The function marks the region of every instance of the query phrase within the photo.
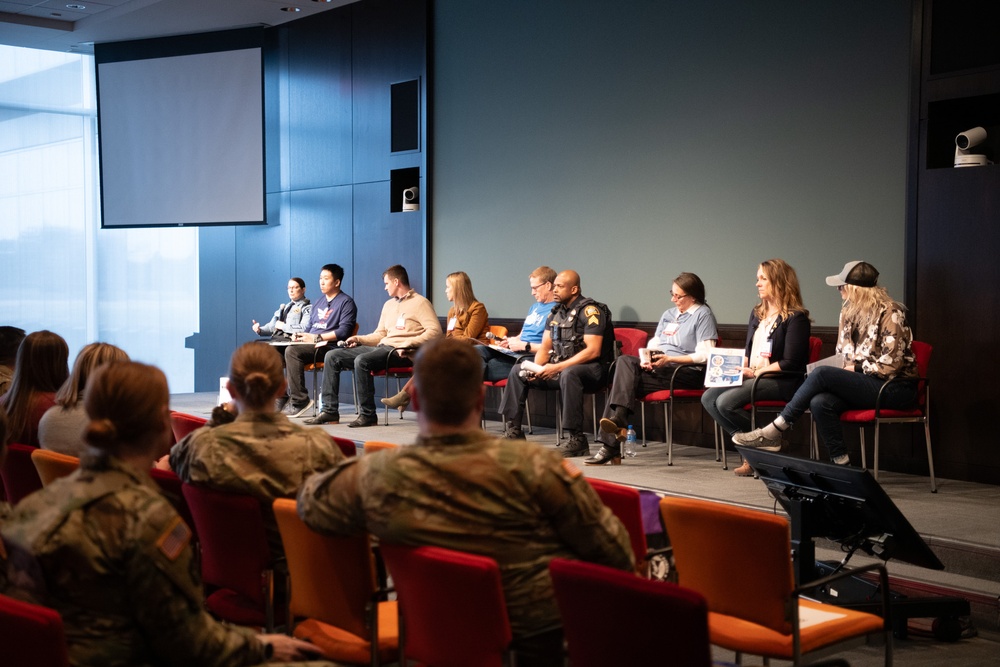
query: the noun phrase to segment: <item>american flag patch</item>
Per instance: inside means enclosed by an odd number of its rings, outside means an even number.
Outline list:
[[[160,550],[169,560],[174,561],[179,556],[190,541],[192,533],[190,529],[179,516],[175,519],[161,536],[157,539],[157,545]]]

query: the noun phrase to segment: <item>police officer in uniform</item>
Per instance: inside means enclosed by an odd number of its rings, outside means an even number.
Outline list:
[[[524,369],[521,362],[512,368],[500,408],[505,418],[505,438],[524,439],[521,426],[528,388],[557,389],[561,392],[563,428],[569,433],[569,440],[563,451],[563,457],[589,456],[589,444],[583,431],[584,409],[584,392],[595,391],[607,384],[609,367],[613,359],[615,339],[610,316],[606,306],[581,294],[579,274],[569,269],[557,275],[553,288],[557,304],[549,315],[544,334],[533,363],[543,367],[536,374]]]

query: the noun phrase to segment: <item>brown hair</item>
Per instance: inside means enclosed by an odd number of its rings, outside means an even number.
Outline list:
[[[808,316],[808,311],[804,307],[797,275],[794,269],[782,259],[769,259],[760,264],[761,269],[770,282],[774,297],[782,319],[786,320],[796,312],[802,312]],[[763,319],[767,314],[766,304],[762,301],[753,309],[759,319]]]
[[[675,278],[673,282],[683,289],[685,293],[693,298],[697,304],[706,304],[706,290],[703,281],[696,274],[688,272],[683,272]]]
[[[544,265],[535,269],[533,272],[529,274],[529,278],[535,278],[539,280],[543,283],[551,283],[555,280],[557,273],[554,269]]]
[[[389,267],[383,273],[383,277],[387,277],[391,280],[396,278],[403,285],[409,287],[409,279],[407,271],[403,266],[397,264]]]
[[[130,361],[100,366],[94,371],[87,383],[84,396],[84,405],[90,420],[84,432],[84,440],[92,446],[108,454],[117,456],[155,451],[168,443],[164,433],[169,430],[169,391],[165,373],[153,366]]]
[[[68,347],[66,341],[59,335],[47,330],[43,330],[27,335],[18,349],[14,373],[7,393],[0,399],[8,417],[8,432],[11,439],[25,439],[37,425],[31,423],[35,396],[39,393],[56,392],[68,377]]]
[[[87,345],[78,353],[71,372],[56,394],[54,401],[65,409],[74,408],[81,399],[87,380],[96,368],[107,363],[118,363],[130,360],[128,354],[119,348],[111,344],[96,342]]]
[[[446,278],[446,282],[451,284],[453,292],[453,300],[458,313],[464,313],[476,300],[473,290],[470,278],[464,271],[450,273]]]
[[[414,376],[420,410],[433,422],[446,425],[460,425],[476,410],[483,390],[482,359],[474,348],[461,339],[449,338],[439,338],[422,345],[414,363]]]
[[[231,357],[229,380],[234,386],[243,402],[252,410],[258,411],[270,407],[273,411],[274,399],[284,380],[283,367],[281,355],[270,345],[249,341],[237,349]]]

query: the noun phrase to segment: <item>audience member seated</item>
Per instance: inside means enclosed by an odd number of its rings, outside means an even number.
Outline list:
[[[536,302],[531,306],[520,333],[515,336],[509,336],[498,341],[490,341],[498,347],[510,352],[502,352],[487,346],[476,347],[477,352],[482,356],[484,365],[484,379],[493,383],[508,378],[513,365],[523,356],[532,354],[534,349],[541,343],[547,318],[555,303],[552,287],[557,273],[547,266],[540,266],[529,275],[529,287]]]
[[[83,437],[90,446],[77,471],[22,500],[1,528],[8,557],[5,594],[57,610],[63,619],[71,664],[81,667],[102,667],[108,665],[256,665],[268,659],[303,659],[316,655],[316,647],[283,635],[260,635],[215,621],[205,610],[188,528],[158,489],[149,472],[154,460],[165,452],[170,441],[169,394],[165,375],[156,367],[130,362],[100,366],[90,378],[85,393],[85,407],[90,420]]]
[[[801,383],[809,355],[809,340],[811,329],[809,314],[804,307],[797,275],[794,269],[781,259],[769,259],[758,266],[756,287],[761,301],[751,311],[745,346],[744,364],[742,370],[744,381],[740,387],[711,387],[702,395],[702,403],[705,409],[721,427],[726,437],[751,430],[751,416],[747,410],[756,376],[771,372],[781,372],[785,374],[759,378],[754,393],[754,400],[788,401]],[[738,476],[753,476],[753,469],[745,462],[733,472]]]
[[[346,535],[367,531],[386,543],[438,546],[487,556],[499,562],[519,666],[562,665],[562,634],[547,565],[553,557],[569,557],[634,572],[633,556],[628,534],[578,470],[552,450],[533,443],[508,441],[489,436],[479,428],[483,399],[481,359],[471,347],[455,339],[429,342],[418,352],[414,371],[419,433],[416,445],[386,450],[351,459],[331,471],[310,477],[298,498],[298,513],[311,528],[325,534]]]
[[[8,416],[9,441],[38,447],[38,423],[45,412],[55,404],[55,393],[68,378],[68,345],[62,337],[50,331],[43,330],[27,335],[18,349],[14,373],[7,393],[0,397],[0,405]]]
[[[678,367],[678,364],[703,363],[707,361],[709,350],[717,343],[718,331],[715,317],[707,303],[704,283],[696,274],[684,272],[680,274],[672,284],[670,297],[675,305],[663,313],[647,348],[650,352],[650,360],[641,362],[637,356],[623,355],[617,359],[610,392],[600,424],[602,447],[597,455],[586,460],[586,464],[595,465],[610,463],[617,464],[621,459],[621,444],[625,439],[631,415],[635,413],[636,401],[651,392],[671,389],[672,380],[674,388],[698,389],[704,385],[705,371],[703,367]]]
[[[0,397],[7,392],[14,373],[17,351],[25,336],[25,331],[17,327],[9,326],[0,326]]]
[[[347,338],[354,332],[357,319],[357,307],[353,299],[340,289],[344,274],[343,268],[336,264],[326,264],[321,269],[319,283],[323,297],[311,305],[308,320],[303,332],[294,333],[292,340],[296,342],[312,343],[312,345],[290,345],[286,348],[284,356],[289,387],[287,396],[279,397],[278,406],[279,411],[290,401],[292,416],[301,416],[314,405],[305,387],[304,367],[324,354],[316,350],[317,344],[334,344]]]
[[[273,347],[250,342],[238,348],[232,356],[227,388],[232,397],[237,415],[231,423],[200,428],[189,434],[170,450],[169,466],[183,481],[223,491],[253,496],[261,502],[272,552],[277,559],[284,555],[272,508],[276,498],[294,498],[306,478],[313,473],[329,469],[345,458],[324,429],[299,426],[275,410],[275,398],[284,392],[285,384],[280,355]]]
[[[311,308],[309,299],[305,297],[306,282],[301,277],[291,277],[287,286],[289,302],[280,304],[269,322],[262,325],[252,319],[252,331],[261,336],[271,336],[275,338],[290,338],[292,334],[305,331],[305,327],[308,321]]]
[[[89,422],[84,406],[84,391],[88,379],[95,369],[104,364],[129,361],[129,356],[121,349],[113,345],[105,343],[92,343],[87,345],[79,352],[70,375],[55,395],[55,405],[45,412],[38,425],[38,439],[42,448],[77,457],[81,456],[84,449],[83,432]]]
[[[580,277],[575,271],[569,270],[558,273],[553,287],[556,304],[547,319],[544,333],[533,363],[543,367],[537,374],[526,371],[522,377],[522,361],[514,365],[510,373],[499,411],[505,418],[505,438],[524,439],[521,425],[529,387],[560,389],[562,405],[562,425],[569,435],[569,441],[563,449],[563,457],[589,456],[589,444],[583,431],[584,415],[584,392],[595,391],[607,385],[609,368],[614,356],[615,337],[609,311],[605,305],[581,294]]]
[[[8,429],[6,413],[0,410],[0,467],[2,467],[5,461],[7,450],[7,441]],[[11,510],[10,504],[4,499],[0,499],[0,528]],[[2,541],[0,541],[0,590],[2,590],[5,576],[4,567],[5,560],[2,545]],[[0,482],[0,487],[2,487],[2,482]]]
[[[473,344],[485,345],[490,340],[485,336],[489,331],[488,315],[486,307],[476,299],[469,276],[464,272],[455,272],[446,276],[445,296],[452,305],[447,314],[446,337],[465,340]],[[381,399],[382,403],[403,412],[409,404],[412,391],[412,377],[399,393],[391,397]]]
[[[890,383],[881,394],[880,407],[890,409],[902,409],[912,406],[916,400],[917,376],[916,361],[911,348],[912,334],[906,322],[905,307],[891,298],[885,289],[877,284],[878,272],[872,265],[861,261],[847,262],[841,273],[826,279],[828,285],[837,287],[844,301],[839,320],[839,333],[835,356],[837,365],[823,365],[811,371],[778,417],[768,425],[747,433],[733,435],[735,444],[772,451],[780,451],[782,433],[807,410],[811,411],[819,436],[825,444],[832,462],[849,466],[850,460],[843,438],[840,414],[850,409],[873,409],[883,387],[890,379],[898,378],[914,380]]]
[[[323,393],[323,412],[305,422],[311,424],[339,424],[339,395],[340,375],[341,371],[353,371],[358,400],[358,417],[348,425],[353,428],[373,426],[377,423],[372,372],[385,370],[387,366],[410,366],[413,362],[396,350],[403,348],[412,350],[442,334],[437,316],[430,301],[410,288],[407,270],[399,264],[386,269],[383,275],[384,288],[390,298],[383,306],[377,328],[371,334],[354,336],[346,340],[345,347],[332,349],[326,353],[324,360]]]

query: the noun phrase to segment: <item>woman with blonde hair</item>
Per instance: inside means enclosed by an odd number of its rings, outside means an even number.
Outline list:
[[[256,665],[272,657],[283,660],[298,659],[317,654],[316,647],[283,635],[260,635],[215,621],[205,609],[188,527],[158,489],[149,472],[154,460],[165,452],[170,442],[169,395],[166,378],[160,369],[130,361],[98,367],[87,383],[84,402],[90,420],[83,435],[89,446],[78,470],[20,501],[1,531],[8,553],[8,584],[4,593],[55,609],[62,616],[71,664],[79,666],[127,665]]]
[[[130,360],[126,352],[115,346],[107,343],[96,342],[87,345],[79,352],[69,376],[55,395],[55,405],[47,410],[38,423],[38,438],[41,448],[79,457],[84,449],[83,432],[89,420],[85,411],[83,399],[87,380],[98,367],[108,363],[118,363]]]
[[[466,340],[472,344],[489,344],[489,339],[485,336],[489,331],[488,313],[485,306],[476,299],[469,276],[463,270],[449,274],[446,278],[445,295],[452,304],[447,314],[446,337]],[[411,401],[412,382],[411,378],[396,395],[381,399],[382,403],[403,413]]]
[[[901,409],[914,405],[917,388],[915,381],[886,383],[893,378],[916,378],[916,362],[911,348],[912,334],[906,323],[904,306],[893,300],[877,282],[879,273],[872,265],[860,260],[846,263],[840,274],[826,278],[827,284],[838,288],[844,301],[840,316],[837,352],[842,366],[822,366],[812,371],[777,418],[768,425],[750,432],[732,436],[735,444],[778,452],[781,447],[781,434],[806,410],[810,410],[819,435],[825,444],[833,464],[849,465],[850,461],[843,439],[839,415],[846,410],[874,408],[878,400],[882,408]]]
[[[62,337],[48,330],[42,330],[27,335],[18,349],[15,370],[8,391],[0,399],[0,405],[8,416],[9,441],[39,447],[38,424],[45,412],[55,404],[55,394],[68,377],[68,345]]]
[[[790,400],[801,383],[808,359],[811,328],[808,312],[803,305],[798,278],[794,269],[782,259],[769,259],[758,265],[756,287],[760,302],[752,309],[746,338],[742,385],[735,387],[715,387],[707,389],[702,397],[702,405],[729,436],[751,430],[750,414],[743,408],[750,402],[750,395],[756,376],[779,371],[782,375],[763,377],[756,383],[755,400]],[[752,468],[746,462],[734,471],[737,476],[749,476],[753,474]]]

